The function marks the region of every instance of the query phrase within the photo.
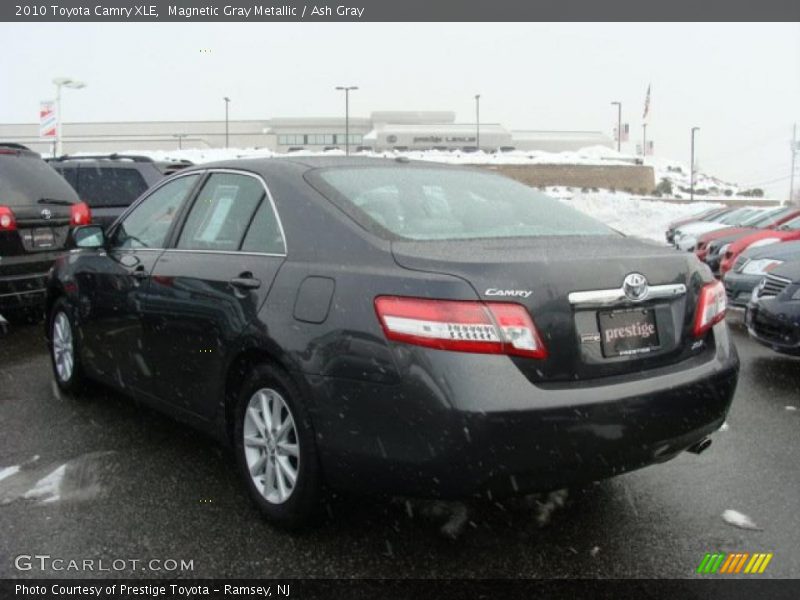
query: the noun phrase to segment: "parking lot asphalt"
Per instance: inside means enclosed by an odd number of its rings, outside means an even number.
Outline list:
[[[464,529],[455,542],[439,531],[449,512],[459,517],[459,507],[385,499],[338,496],[329,500],[324,521],[299,535],[278,531],[263,521],[244,493],[227,452],[199,434],[110,390],[99,389],[78,400],[57,393],[39,325],[12,329],[0,342],[0,577],[375,577],[460,578],[699,577],[694,572],[706,552],[771,552],[775,555],[762,577],[796,577],[800,572],[800,409],[800,384],[800,360],[779,355],[752,342],[738,326],[731,327],[742,361],[740,381],[726,427],[713,435],[713,444],[702,456],[684,454],[672,461],[598,483],[562,496],[525,505],[469,503]],[[128,561],[122,570],[83,572],[15,568],[15,556],[48,555],[54,558]],[[720,515],[730,508],[751,517],[758,529],[743,529],[726,523]],[[192,560],[192,570],[168,571],[153,560]]]

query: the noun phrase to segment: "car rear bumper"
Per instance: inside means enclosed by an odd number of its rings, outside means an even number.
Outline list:
[[[409,348],[414,363],[399,384],[391,385],[316,376],[308,381],[316,392],[312,414],[326,480],[335,488],[424,497],[462,498],[490,492],[493,497],[524,492],[547,490],[603,478],[670,459],[721,426],[727,414],[737,382],[739,360],[723,323],[714,327],[716,350],[711,359],[690,367],[675,365],[651,371],[646,377],[620,383],[584,382],[549,389],[531,384],[507,358]]]
[[[43,307],[45,298],[47,281],[49,272],[41,272],[8,276],[0,276],[0,314],[5,311]]]
[[[763,279],[763,275],[749,275],[730,271],[724,275],[723,281],[725,288],[728,301],[731,305],[743,308],[747,307],[751,297],[752,291],[759,283]]]

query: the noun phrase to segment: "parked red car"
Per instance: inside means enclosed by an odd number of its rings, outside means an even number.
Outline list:
[[[747,221],[740,227],[732,227],[708,232],[699,236],[695,252],[696,256],[702,261],[706,261],[707,255],[712,241],[724,238],[733,238],[725,241],[731,242],[748,234],[767,229],[776,229],[781,225],[790,221],[800,216],[800,208],[780,207],[765,211]]]
[[[800,217],[797,217],[773,229],[759,230],[732,243],[725,252],[720,265],[720,273],[723,274],[731,269],[736,259],[743,252],[749,248],[767,245],[773,243],[800,240]]]

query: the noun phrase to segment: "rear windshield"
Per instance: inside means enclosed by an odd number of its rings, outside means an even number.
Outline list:
[[[82,165],[78,172],[78,189],[80,197],[92,207],[128,206],[145,191],[148,189],[148,184],[137,169],[120,167],[92,166]]]
[[[43,160],[37,156],[10,154],[0,154],[0,205],[11,206],[27,206],[36,204],[42,199],[75,202],[79,201],[77,195],[67,182]]]
[[[388,232],[394,237],[411,240],[438,240],[479,238],[612,235],[617,234],[608,227],[552,198],[518,182],[492,174],[466,170],[414,167],[403,168],[379,167],[338,168],[319,171],[318,176],[322,181],[321,190],[365,228],[381,233]]]

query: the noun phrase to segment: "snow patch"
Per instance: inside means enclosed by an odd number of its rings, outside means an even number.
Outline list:
[[[8,467],[0,468],[0,481],[14,475],[20,470],[20,466],[12,466]]]
[[[65,474],[67,465],[63,464],[43,478],[36,482],[35,486],[27,491],[23,496],[25,499],[35,499],[39,500],[43,503],[48,503],[56,501],[60,499],[60,494],[61,484]]]
[[[733,509],[727,509],[722,513],[722,517],[725,522],[731,525],[742,529],[755,530],[761,530],[750,517]]]
[[[552,191],[564,203],[590,216],[627,235],[665,243],[665,232],[672,221],[694,215],[706,210],[719,206],[719,204],[705,202],[683,203],[679,204],[643,199],[629,194],[600,192],[565,195],[557,188]]]

